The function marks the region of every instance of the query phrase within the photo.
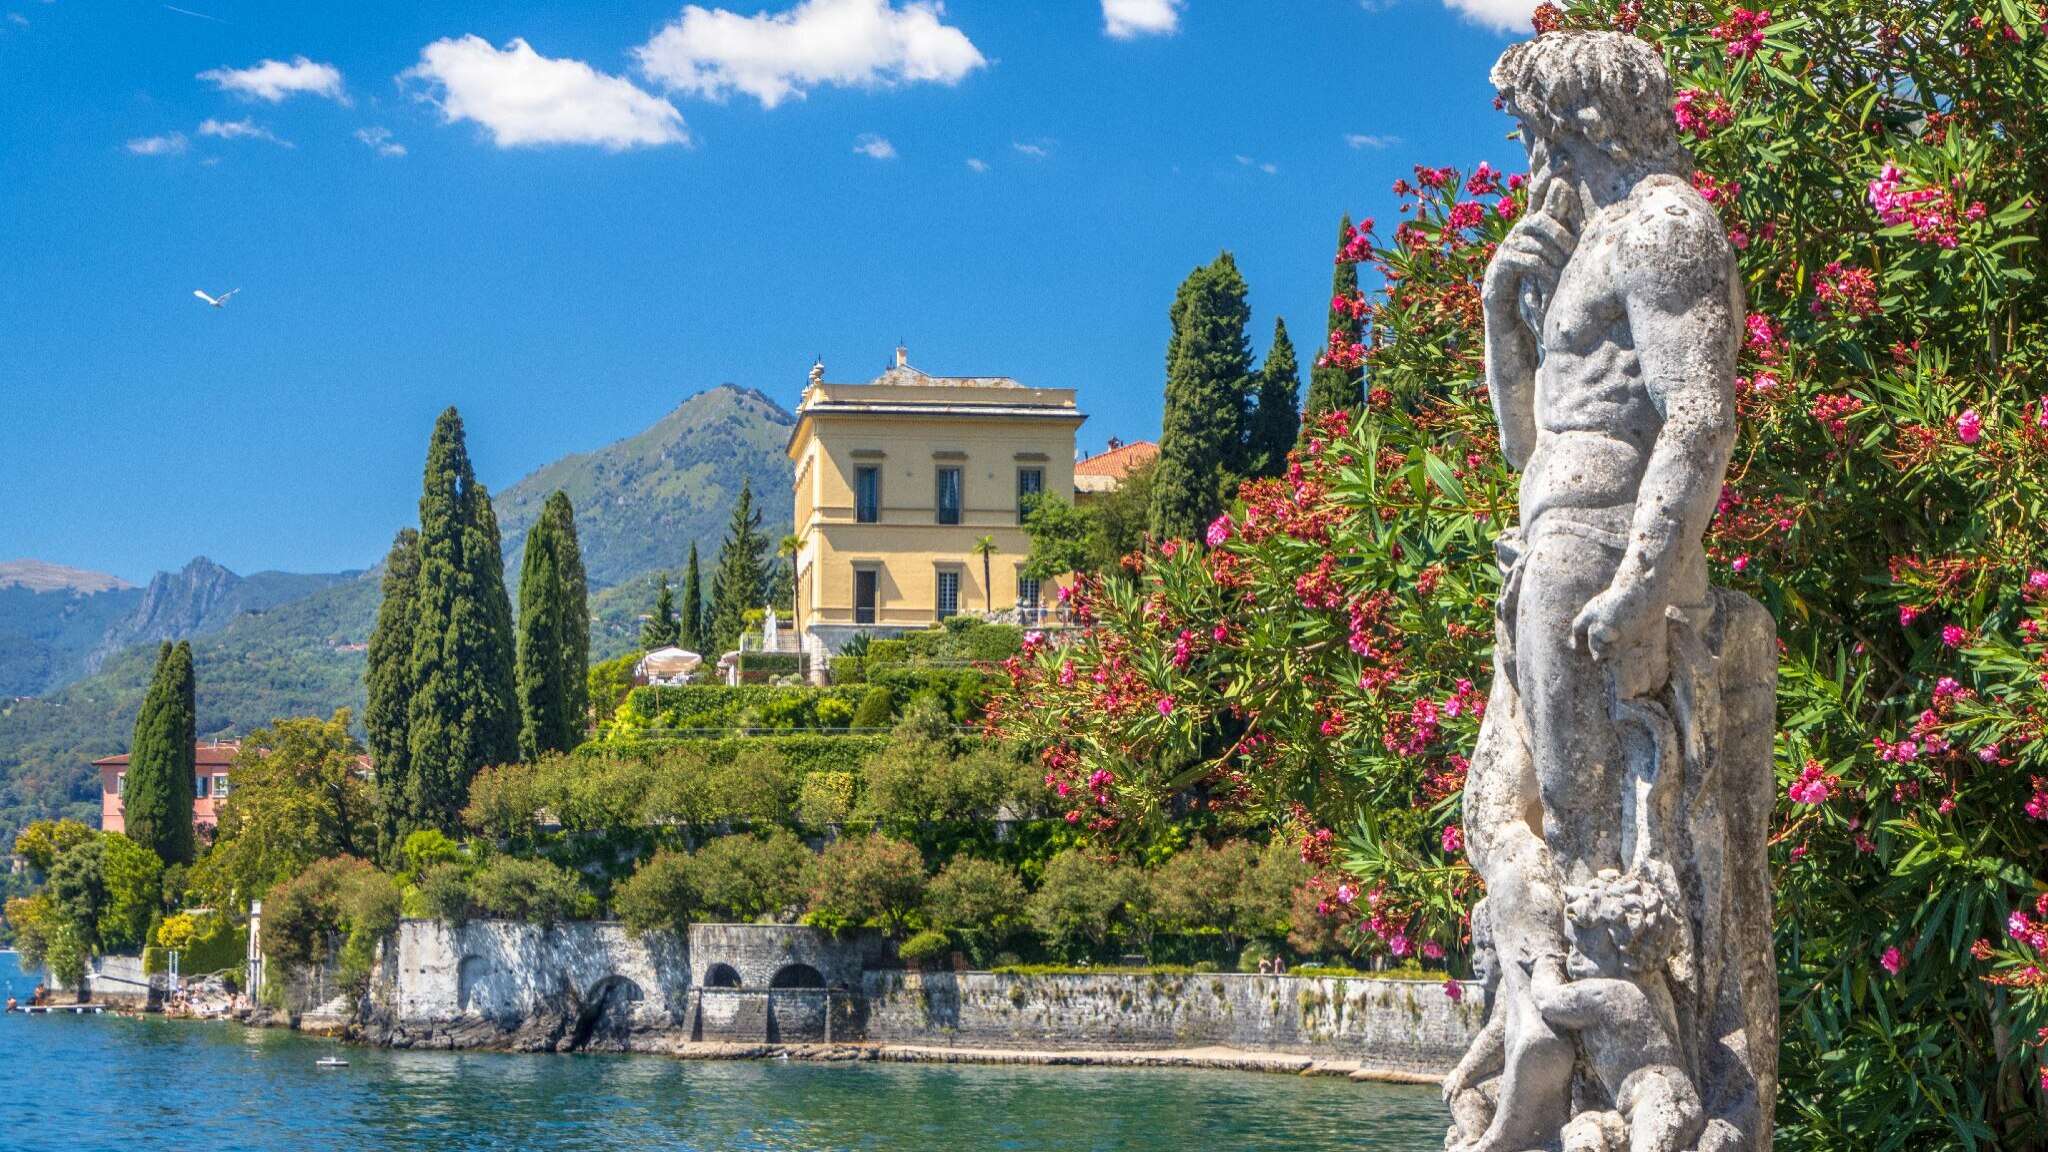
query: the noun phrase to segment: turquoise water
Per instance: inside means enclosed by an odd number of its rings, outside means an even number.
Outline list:
[[[1271,1075],[1151,1070],[681,1061],[655,1056],[458,1054],[369,1050],[225,1024],[91,1016],[27,1016],[0,1015],[0,1150],[199,1152],[404,1149],[697,1150],[1142,1150],[1204,1152],[1342,1148],[1413,1152],[1440,1148],[1446,1119],[1433,1089]],[[23,996],[34,983],[0,955],[0,987]],[[352,1063],[346,1070],[319,1070],[314,1060],[337,1052]]]

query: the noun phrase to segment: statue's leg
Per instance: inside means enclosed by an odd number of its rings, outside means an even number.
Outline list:
[[[1571,624],[1588,600],[1608,587],[1620,560],[1620,550],[1578,535],[1553,530],[1536,535],[1528,545],[1516,614],[1516,676],[1543,813],[1542,837],[1567,884],[1585,884],[1602,869],[1621,869],[1621,749],[1608,704],[1606,673],[1585,649],[1574,644]]]

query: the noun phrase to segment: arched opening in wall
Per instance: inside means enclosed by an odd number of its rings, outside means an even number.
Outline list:
[[[608,1038],[622,1037],[631,1031],[632,1005],[645,999],[645,993],[637,983],[624,976],[612,975],[597,982],[583,999],[571,1037],[570,1046],[572,1050],[584,1047],[600,1034]]]
[[[473,1010],[486,1015],[490,1014],[490,998],[482,985],[491,972],[491,964],[486,958],[472,955],[463,957],[459,962],[457,1004],[459,1010],[467,1012]]]
[[[823,976],[816,968],[804,963],[791,963],[774,972],[770,982],[771,989],[822,989],[826,986]]]
[[[706,972],[705,987],[735,989],[742,987],[742,982],[738,971],[730,965],[723,963],[715,963]]]

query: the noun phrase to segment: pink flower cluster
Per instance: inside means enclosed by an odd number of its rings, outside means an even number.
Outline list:
[[[1956,198],[1951,190],[1937,187],[1907,188],[1905,175],[1895,164],[1887,163],[1881,170],[1880,175],[1868,185],[1869,204],[1886,226],[1910,226],[1916,241],[1948,249],[1958,248],[1963,221],[1981,220],[1986,214],[1985,206],[1975,201],[1959,213]]]
[[[1963,444],[1973,446],[1977,444],[1981,438],[1983,429],[1983,421],[1981,415],[1972,408],[1962,413],[1955,422],[1955,427],[1958,438]]]
[[[1798,778],[1788,786],[1788,796],[1793,802],[1806,805],[1819,805],[1825,803],[1838,792],[1840,782],[1837,776],[1827,773],[1817,760],[1810,759],[1805,762]]]
[[[1869,269],[1847,266],[1837,260],[1828,264],[1815,285],[1815,298],[1810,308],[1814,314],[1844,313],[1853,317],[1869,316],[1879,310],[1875,276]]]
[[[1863,403],[1859,398],[1847,394],[1835,395],[1823,394],[1815,397],[1810,408],[1811,415],[1838,441],[1846,441],[1848,430],[1848,418],[1863,408]]]
[[[1712,32],[1715,38],[1724,42],[1728,59],[1741,59],[1751,57],[1763,47],[1765,36],[1765,30],[1771,22],[1769,10],[1754,11],[1738,7]]]
[[[1733,108],[1724,97],[1695,89],[1688,89],[1678,95],[1674,105],[1674,116],[1680,132],[1700,140],[1710,139],[1714,131],[1733,122]]]

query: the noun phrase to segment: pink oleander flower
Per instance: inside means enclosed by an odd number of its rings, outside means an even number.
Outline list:
[[[1230,515],[1226,513],[1218,517],[1208,525],[1205,535],[1205,540],[1208,546],[1212,548],[1219,547],[1232,536],[1233,525]]]
[[[1835,793],[1839,784],[1839,777],[1826,773],[1819,761],[1809,759],[1804,765],[1798,778],[1788,786],[1788,796],[1793,802],[1806,805],[1818,805],[1827,802]]]
[[[1712,33],[1715,38],[1724,42],[1726,56],[1730,59],[1742,59],[1752,56],[1764,46],[1765,31],[1771,22],[1770,12],[1766,10],[1752,11],[1738,6]]]
[[[1156,707],[1161,716],[1170,716],[1175,708],[1175,698],[1170,695],[1163,695],[1157,700]]]
[[[1464,201],[1453,206],[1447,218],[1448,227],[1455,229],[1468,229],[1477,227],[1485,221],[1485,206],[1474,201]]]
[[[1941,634],[1941,639],[1944,646],[1952,649],[1961,647],[1969,638],[1967,631],[1957,624],[1950,624],[1943,627]]]
[[[1387,943],[1390,953],[1397,958],[1402,958],[1408,956],[1412,949],[1411,943],[1405,933],[1397,932],[1387,939]]]
[[[1443,984],[1443,991],[1448,998],[1455,1002],[1463,1001],[1464,993],[1463,987],[1456,979],[1446,979]],[[2044,1089],[2048,1089],[2048,1069],[2044,1069],[2043,1074]]]
[[[1954,423],[1958,438],[1965,445],[1976,445],[1982,437],[1983,420],[1975,410],[1971,409],[1961,414]]]
[[[1423,958],[1432,961],[1441,960],[1445,953],[1441,945],[1433,940],[1427,940],[1421,945],[1420,952]]]
[[[1336,890],[1336,898],[1339,903],[1348,906],[1354,903],[1356,898],[1356,890],[1348,884],[1340,884]]]
[[[1731,563],[1731,567],[1735,572],[1740,573],[1746,571],[1750,563],[1750,557],[1746,554],[1735,558]]]
[[[1912,625],[1923,611],[1920,607],[1912,605],[1901,605],[1898,612],[1899,622],[1902,627],[1908,627]]]
[[[1895,976],[1903,969],[1903,956],[1896,946],[1886,947],[1880,958],[1879,962],[1886,972]]]
[[[1440,840],[1442,851],[1448,854],[1461,851],[1463,844],[1462,831],[1458,825],[1446,825],[1442,830]]]

